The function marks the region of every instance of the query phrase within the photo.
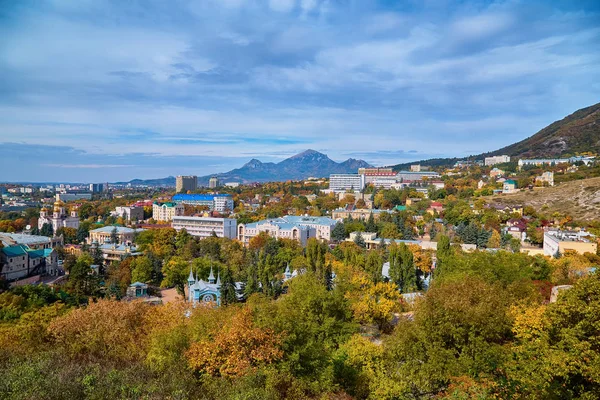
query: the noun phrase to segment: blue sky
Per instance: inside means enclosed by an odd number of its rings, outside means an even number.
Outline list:
[[[121,1],[72,0],[26,1],[2,2],[0,14],[0,181],[114,181],[182,174],[205,175],[237,168],[253,157],[274,162],[309,148],[324,152],[337,162],[353,156],[379,166],[440,156],[462,156],[493,150],[517,141],[576,110],[600,101],[600,3],[593,1],[461,1],[277,0]]]

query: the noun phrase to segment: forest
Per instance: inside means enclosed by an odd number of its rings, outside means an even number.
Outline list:
[[[435,253],[402,244],[367,250],[352,242],[344,242],[332,248],[312,239],[305,249],[290,241],[257,236],[246,249],[239,242],[217,238],[201,240],[169,228],[143,232],[137,240],[146,255],[136,258],[129,257],[94,276],[88,269],[95,256],[93,248],[66,263],[71,277],[64,286],[22,286],[0,293],[0,394],[9,399],[443,399],[595,399],[600,391],[600,278],[591,266],[598,264],[598,255],[566,253],[557,259],[530,256],[508,250],[464,252],[442,234]],[[206,280],[211,267],[221,274],[223,306],[191,306],[186,301],[155,306],[122,298],[127,285],[134,281],[148,282],[153,288],[175,287],[182,292],[190,269]],[[548,302],[552,285],[573,285],[552,303]],[[283,283],[282,277],[286,266],[303,273]],[[233,282],[243,282],[243,302],[236,295]],[[381,264],[390,261],[389,278],[382,276]]]

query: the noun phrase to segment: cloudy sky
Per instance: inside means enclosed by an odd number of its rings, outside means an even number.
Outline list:
[[[322,151],[338,162],[351,157],[383,165],[441,156],[462,156],[493,150],[522,139],[578,109],[600,101],[600,4],[596,1],[482,1],[256,0],[136,1],[64,0],[32,1],[1,1],[0,15],[0,181],[110,181],[184,174],[202,175],[230,170],[253,158],[275,162],[308,148]]]

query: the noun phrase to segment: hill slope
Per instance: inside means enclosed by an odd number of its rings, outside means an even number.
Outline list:
[[[566,117],[549,125],[532,136],[521,141],[492,152],[472,156],[467,159],[480,160],[487,156],[504,154],[519,158],[556,158],[561,156],[584,152],[600,153],[600,103],[581,109]],[[459,158],[445,158],[441,159],[432,159],[400,164],[393,166],[395,170],[405,169],[411,164],[418,163],[429,166],[444,166],[454,164]]]
[[[546,205],[548,213],[558,212],[570,215],[576,220],[589,220],[600,219],[600,177],[565,182],[553,187],[543,188],[535,190],[528,190],[512,194],[504,194],[491,197],[488,199],[506,204],[515,204],[530,205],[539,210]]]

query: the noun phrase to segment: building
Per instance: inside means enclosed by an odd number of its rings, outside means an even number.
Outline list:
[[[136,246],[129,244],[114,244],[107,243],[99,245],[99,247],[103,256],[105,264],[110,264],[114,262],[119,262],[123,260],[128,257],[134,257],[143,255],[143,252],[139,251]]]
[[[506,194],[513,193],[517,191],[518,191],[516,181],[509,179],[505,181],[504,180],[503,186],[502,193]]]
[[[92,193],[86,192],[82,192],[78,193],[57,193],[56,196],[56,200],[64,202],[82,200],[91,200],[92,198]]]
[[[194,306],[200,303],[208,305],[214,305],[221,306],[221,286],[220,275],[218,274],[216,281],[212,267],[207,282],[194,276],[192,271],[190,268],[190,273],[188,279],[188,283],[187,287],[188,291],[188,301]]]
[[[367,248],[368,249],[374,249],[380,247],[382,244],[387,246],[394,242],[397,244],[403,243],[407,245],[416,245],[425,250],[437,250],[437,242],[426,240],[408,240],[392,239],[378,238],[376,233],[366,232],[360,232]],[[460,244],[463,251],[476,251],[476,245],[472,244]],[[352,232],[345,241],[350,242],[355,242],[359,232]]]
[[[129,222],[133,221],[135,222],[144,220],[144,211],[143,207],[131,206],[124,206],[120,207],[116,207],[114,212],[110,213],[114,216],[123,218],[125,221]]]
[[[419,164],[414,164],[416,165],[411,165],[410,167],[410,171],[413,172],[420,172],[421,170],[421,165]]]
[[[489,174],[491,178],[495,178],[503,176],[505,173],[505,171],[498,168],[493,168],[490,172],[490,174]]]
[[[538,166],[547,165],[570,164],[574,164],[580,162],[586,165],[588,165],[594,161],[594,157],[589,157],[578,156],[574,157],[560,159],[520,159],[518,162],[519,169],[520,168],[531,165]]]
[[[374,219],[374,220],[378,220],[383,213],[387,214],[391,212],[389,210],[367,209],[356,209],[353,207],[348,207],[344,208],[339,208],[332,211],[332,219],[340,221],[350,217],[357,220],[365,220],[369,219],[372,214]]]
[[[197,190],[197,176],[177,176],[176,179],[176,191],[177,193]]]
[[[90,192],[95,193],[100,193],[106,191],[108,191],[108,184],[98,183],[96,184],[90,184],[89,187]]]
[[[240,183],[238,182],[226,182],[225,185],[225,187],[234,188],[236,188],[240,186]]]
[[[358,170],[358,174],[363,175],[373,175],[384,174],[393,173],[393,169],[389,167],[371,167],[367,168],[359,168]]]
[[[401,182],[406,181],[421,181],[425,179],[431,180],[440,178],[440,176],[437,172],[431,171],[417,171],[419,172],[411,171],[401,171],[396,174],[396,179]]]
[[[554,173],[551,171],[547,171],[543,173],[542,174],[542,175],[536,177],[536,183],[541,183],[543,186],[546,182],[548,186],[554,186]]]
[[[222,213],[231,212],[234,208],[234,204],[232,196],[228,194],[176,194],[171,200],[179,204],[184,204],[196,206],[206,206],[211,211],[216,211]]]
[[[153,202],[153,216],[152,218],[156,221],[170,221],[176,216],[184,216],[184,205],[171,202],[163,202],[165,203]]]
[[[236,239],[236,234],[237,220],[228,218],[195,217],[191,216],[177,216],[173,218],[172,227],[178,232],[184,229],[190,234],[201,238],[205,238],[214,235],[231,239]]]
[[[144,229],[134,229],[125,227],[117,226],[107,226],[92,230],[89,232],[89,236],[87,240],[89,244],[96,242],[100,244],[109,243],[112,241],[111,237],[115,231],[118,241],[116,244],[130,245],[135,242],[135,239],[138,233],[144,231]]]
[[[377,188],[390,189],[397,183],[395,176],[391,176],[393,177],[386,177],[388,178],[380,177],[379,177],[375,179],[371,182],[373,186]]]
[[[543,246],[544,254],[548,256],[556,256],[558,253],[563,254],[567,251],[574,251],[580,254],[583,254],[587,252],[596,254],[597,250],[597,243],[592,235],[585,231],[569,231],[553,230],[545,232],[544,237]]]
[[[492,166],[496,164],[507,163],[509,163],[511,159],[510,156],[506,155],[501,155],[497,156],[487,157],[484,160],[484,165],[487,166]]]
[[[3,265],[0,276],[9,281],[17,280],[28,276],[45,274],[58,275],[58,259],[56,251],[50,248],[38,249],[32,249],[26,245],[21,244],[4,247],[0,249],[0,257]]]
[[[79,218],[76,210],[71,210],[70,214],[68,214],[63,202],[58,199],[54,204],[52,215],[48,209],[44,208],[40,211],[40,216],[38,220],[38,229],[42,229],[45,224],[50,224],[52,227],[55,234],[59,228],[71,228],[78,229],[79,225]]]
[[[0,241],[5,247],[14,245],[23,244],[34,250],[41,249],[50,249],[63,246],[63,236],[56,236],[52,237],[33,235],[20,233],[10,233],[0,232]]]
[[[256,236],[262,232],[266,232],[271,236],[275,238],[282,238],[296,240],[300,242],[302,246],[305,246],[308,239],[313,238],[330,242],[332,229],[337,225],[339,221],[326,217],[292,216],[286,216],[278,218],[265,220],[247,224],[242,224],[238,225],[238,240],[247,245],[251,238]]]
[[[209,188],[216,188],[218,187],[220,183],[219,184],[219,179],[216,177],[211,177],[209,180]]]
[[[365,186],[365,174],[331,174],[329,182],[329,189],[333,191],[362,191]]]

